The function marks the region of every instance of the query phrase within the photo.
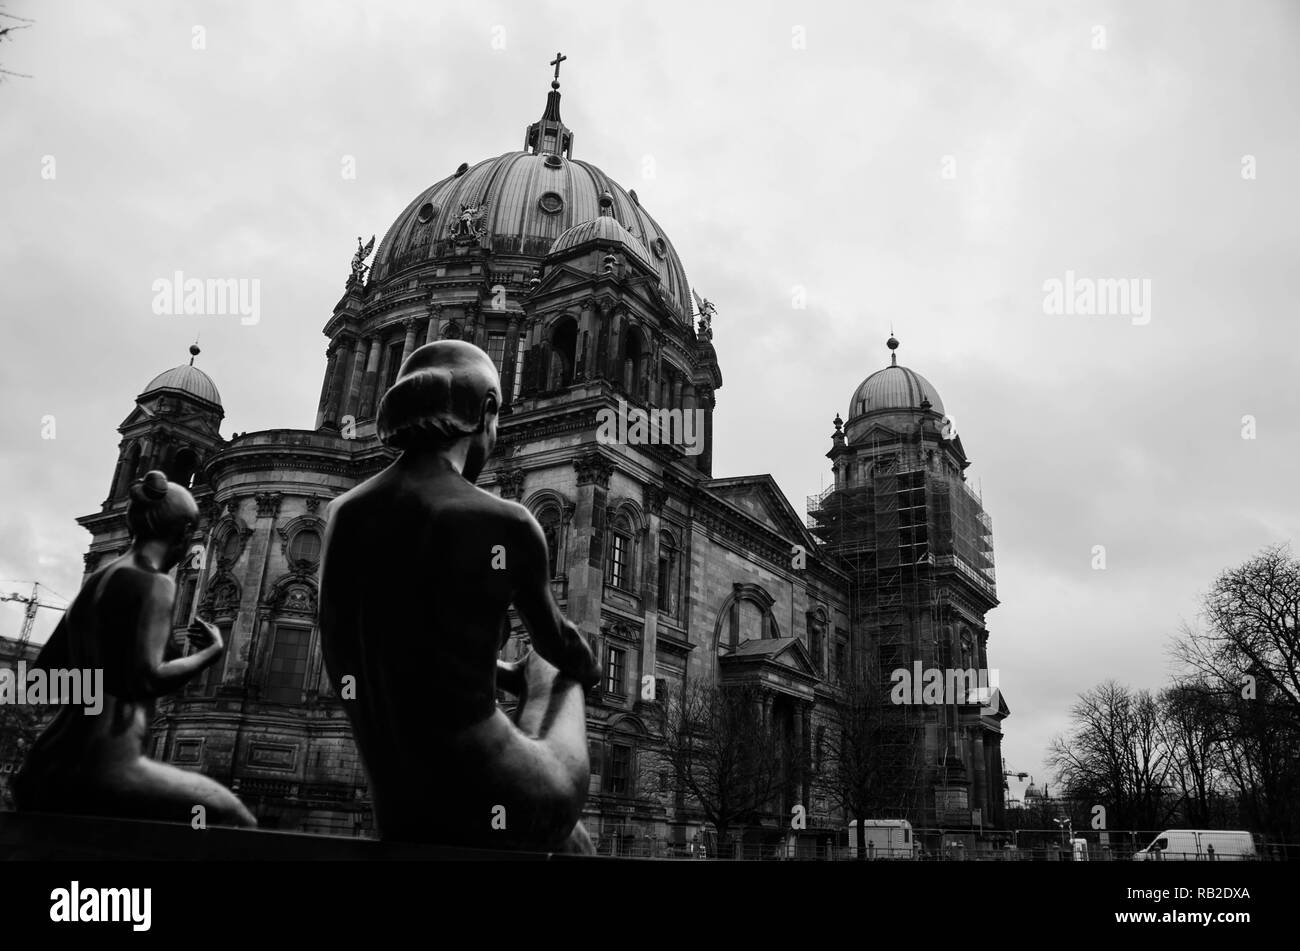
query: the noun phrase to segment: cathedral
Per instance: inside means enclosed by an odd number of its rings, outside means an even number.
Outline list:
[[[84,562],[87,574],[129,545],[125,517],[130,481],[154,467],[191,489],[203,513],[188,557],[176,571],[175,629],[183,632],[197,613],[221,628],[228,649],[221,660],[160,705],[150,752],[156,759],[208,774],[233,789],[267,828],[347,835],[373,834],[366,775],[323,667],[315,624],[318,562],[329,502],[392,462],[375,435],[376,406],[406,357],[429,340],[464,339],[482,347],[499,369],[503,392],[498,445],[478,484],[530,508],[546,534],[554,597],[595,649],[605,674],[587,706],[592,781],[583,822],[602,852],[625,853],[644,840],[670,847],[709,839],[703,816],[652,769],[657,705],[692,683],[745,683],[762,693],[760,711],[793,744],[795,777],[767,818],[746,832],[745,842],[843,843],[848,822],[819,767],[836,705],[855,671],[926,667],[987,669],[987,613],[996,602],[989,521],[963,473],[969,462],[933,385],[892,357],[859,385],[829,439],[833,484],[799,513],[769,476],[713,474],[713,411],[724,380],[713,334],[714,305],[694,294],[670,238],[637,197],[574,151],[575,134],[561,119],[558,62],[543,114],[524,130],[522,148],[456,168],[418,194],[394,221],[373,253],[359,247],[345,289],[322,329],[328,341],[314,428],[221,434],[224,413],[218,387],[192,358],[149,381],[121,426],[120,455],[101,511],[78,520],[94,536]],[[914,755],[904,816],[916,827],[968,834],[1003,823],[1004,788],[1000,744],[1005,705],[997,693],[905,709],[898,728]],[[599,438],[601,413],[676,410],[699,423],[698,441]],[[525,650],[527,633],[515,618],[507,659]],[[805,807],[805,826],[791,831],[791,805]]]

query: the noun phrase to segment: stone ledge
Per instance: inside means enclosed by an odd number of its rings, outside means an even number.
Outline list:
[[[0,812],[0,861],[420,861],[538,861],[579,858],[571,855],[471,849],[411,843],[396,843],[337,836],[212,827],[196,831],[187,824],[52,814]]]

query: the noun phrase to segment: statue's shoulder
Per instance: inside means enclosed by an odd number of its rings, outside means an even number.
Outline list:
[[[169,575],[143,569],[126,561],[119,564],[110,564],[87,580],[86,588],[98,602],[110,597],[118,602],[122,600],[143,600],[155,597],[168,597],[175,593],[175,584]]]

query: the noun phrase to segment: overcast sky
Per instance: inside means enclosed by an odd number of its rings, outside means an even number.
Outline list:
[[[563,50],[563,117],[575,134],[575,153],[632,189],[671,236],[694,286],[716,303],[715,340],[725,380],[717,399],[715,475],[772,473],[799,512],[828,479],[831,421],[865,375],[885,364],[890,323],[902,342],[899,361],[931,379],[955,420],[993,520],[1000,606],[989,615],[990,652],[1013,716],[1004,723],[1007,767],[1047,778],[1042,758],[1076,694],[1107,678],[1154,689],[1168,679],[1167,645],[1218,572],[1300,529],[1300,361],[1295,311],[1300,7],[1293,3],[674,3],[118,3],[9,1],[1,9],[37,20],[0,47],[0,66],[32,76],[0,82],[0,311],[4,320],[0,429],[0,592],[36,578],[67,597],[76,594],[89,537],[72,518],[97,511],[109,488],[121,423],[151,376],[183,361],[196,332],[227,412],[224,432],[312,425],[325,359],[321,328],[341,294],[357,236],[381,235],[413,196],[460,165],[521,147],[525,126],[541,115],[556,50]],[[154,316],[152,282],[174,273],[261,279],[261,319]],[[1045,314],[1044,283],[1075,277],[1149,281],[1149,314]],[[22,612],[2,604],[0,632],[16,635]],[[1105,545],[1106,570],[1092,569],[1095,545]],[[1241,438],[1245,415],[1255,417],[1256,439]],[[54,416],[56,439],[42,439],[43,417]],[[41,612],[38,639],[52,628],[54,612]],[[355,157],[356,179],[341,176],[345,155]]]

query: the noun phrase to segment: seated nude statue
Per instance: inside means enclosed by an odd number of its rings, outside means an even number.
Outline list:
[[[254,817],[227,788],[209,778],[150,760],[145,751],[157,697],[174,692],[220,657],[224,645],[216,627],[197,619],[188,632],[191,643],[201,648],[188,656],[166,659],[171,640],[175,586],[168,574],[181,558],[200,513],[191,494],[156,470],[131,485],[127,521],[133,540],[127,552],[91,574],[31,667],[47,670],[103,670],[104,703],[99,713],[91,715],[81,706],[63,706],[29,752],[12,786],[19,810],[193,822],[195,805],[204,807],[204,821],[211,825],[256,826]]]
[[[563,617],[550,592],[546,540],[528,509],[474,486],[495,442],[501,392],[496,368],[485,352],[464,341],[443,340],[423,346],[411,354],[378,407],[379,438],[402,454],[391,466],[331,503],[321,566],[320,635],[327,671],[348,712],[369,777],[380,834],[386,839],[488,848],[591,853],[591,843],[579,821],[589,782],[584,690],[599,680],[592,652],[575,627]],[[534,651],[513,665],[496,659],[508,632],[507,611],[513,603],[531,634]],[[520,698],[512,719],[496,705],[497,684]]]

